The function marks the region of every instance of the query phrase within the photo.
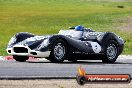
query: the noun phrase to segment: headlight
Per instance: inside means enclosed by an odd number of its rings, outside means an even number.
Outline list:
[[[16,37],[14,35],[10,40],[8,44],[8,46],[9,46],[14,43],[16,42]]]

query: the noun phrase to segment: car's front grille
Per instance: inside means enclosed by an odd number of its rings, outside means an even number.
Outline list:
[[[28,53],[28,49],[24,47],[14,47],[14,52],[17,53]]]

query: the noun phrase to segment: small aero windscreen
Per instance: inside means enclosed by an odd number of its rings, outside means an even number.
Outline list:
[[[60,30],[58,34],[64,35],[68,35],[72,37],[79,38],[81,38],[83,33],[83,31],[79,31],[71,30]]]

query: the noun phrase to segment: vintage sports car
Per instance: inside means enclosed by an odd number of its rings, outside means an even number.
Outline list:
[[[102,62],[107,63],[114,63],[119,55],[122,53],[124,45],[124,42],[122,38],[111,32],[96,32],[88,28],[84,28],[84,27],[79,25],[71,28],[68,30],[60,30],[58,34],[50,35],[40,35],[42,36],[31,34],[32,33],[22,32],[18,33],[10,39],[10,40],[6,49],[8,54],[13,55],[13,58],[17,61],[23,62],[27,60],[30,56],[33,57],[43,58],[43,57],[53,62],[59,63],[64,61],[65,60],[72,61],[74,62],[78,60],[90,60],[88,59],[97,60],[102,60]]]

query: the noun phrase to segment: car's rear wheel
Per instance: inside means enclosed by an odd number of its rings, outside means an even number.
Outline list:
[[[59,63],[64,61],[67,57],[67,44],[64,40],[60,39],[54,42],[52,47],[51,50],[50,58],[49,58],[51,62],[54,62]]]
[[[103,57],[102,62],[107,63],[114,63],[116,60],[118,56],[118,47],[116,46],[118,46],[116,41],[112,40],[111,40],[105,44],[105,48],[103,49],[105,49],[104,53],[105,51],[104,59]]]
[[[20,62],[24,62],[30,58],[27,56],[19,56],[13,55],[13,57],[16,61]]]

